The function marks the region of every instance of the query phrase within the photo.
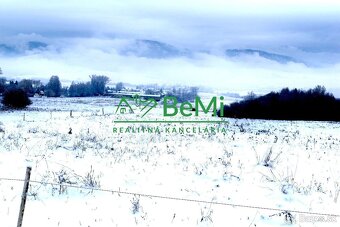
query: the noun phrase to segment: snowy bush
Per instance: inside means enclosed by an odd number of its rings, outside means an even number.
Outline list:
[[[131,201],[132,207],[132,213],[135,214],[139,212],[140,210],[140,201],[139,197],[135,196]]]
[[[96,188],[100,188],[100,183],[99,176],[95,175],[94,171],[92,167],[91,165],[90,170],[85,176],[83,179],[83,184],[85,187]]]
[[[31,104],[33,104],[32,103],[27,94],[21,89],[13,89],[6,91],[3,98],[2,103],[5,107],[14,108],[24,108]]]
[[[71,178],[69,174],[69,173],[62,169],[63,170],[57,171],[59,172],[54,172],[54,176],[56,180],[59,185],[59,187],[57,188],[53,188],[53,191],[58,190],[59,195],[60,195],[67,192],[67,185],[64,184],[70,184],[74,183],[69,179]]]
[[[0,133],[4,133],[5,131],[3,123],[0,121]]]

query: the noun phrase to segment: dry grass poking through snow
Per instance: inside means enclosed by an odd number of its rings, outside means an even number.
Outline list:
[[[73,226],[134,226],[227,226],[280,226],[286,224],[299,226],[298,214],[269,211],[158,199],[69,188],[67,184],[97,188],[112,189],[150,194],[269,207],[291,210],[301,210],[313,212],[333,213],[340,210],[339,196],[340,162],[340,125],[336,123],[318,122],[297,122],[250,120],[230,120],[226,134],[112,134],[114,115],[101,115],[103,103],[99,106],[93,105],[83,110],[73,111],[72,118],[67,111],[52,112],[48,111],[34,111],[26,113],[26,121],[23,121],[22,112],[0,113],[0,177],[22,178],[28,162],[33,168],[32,179],[44,182],[57,182],[59,187],[46,184],[39,185],[31,184],[24,225]],[[5,226],[14,226],[22,187],[21,183],[0,181],[0,215]],[[315,226],[331,226],[336,223],[319,223]]]

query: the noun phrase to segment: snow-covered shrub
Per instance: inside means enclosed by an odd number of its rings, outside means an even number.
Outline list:
[[[97,175],[95,175],[94,171],[91,165],[90,171],[85,175],[85,177],[83,179],[83,184],[85,187],[96,188],[100,188],[100,183],[99,176]]]
[[[283,217],[284,219],[284,224],[291,225],[295,223],[296,223],[296,218],[291,212],[287,211],[284,211],[282,212],[268,216],[271,217],[275,217],[275,216],[279,217]]]
[[[31,133],[35,134],[36,133],[39,131],[38,127],[34,127],[30,128],[28,132]]]
[[[139,212],[140,210],[140,198],[136,196],[133,196],[135,197],[131,200],[132,208],[132,213],[135,214]]]
[[[1,101],[4,106],[11,108],[24,108],[29,105],[33,103],[32,102],[29,98],[27,94],[24,90],[20,89],[11,89],[7,91],[4,94],[3,100]]]
[[[67,192],[67,185],[64,184],[72,184],[72,181],[70,180],[70,176],[66,171],[62,169],[63,170],[57,171],[59,172],[54,172],[55,182],[56,180],[59,185],[59,187],[57,188],[53,188],[52,193],[56,190],[58,190],[59,194],[60,195]]]
[[[4,133],[5,131],[3,123],[0,121],[0,133]]]
[[[255,151],[257,163],[258,165],[262,165],[266,167],[273,168],[275,163],[276,165],[279,161],[279,158],[282,153],[282,151],[278,153],[274,156],[273,153],[273,149],[272,147],[263,155],[262,160],[256,151],[254,147],[253,148],[254,152]]]
[[[213,214],[213,210],[211,208],[211,204],[210,207],[204,207],[204,209],[201,209],[201,215],[200,222],[208,222],[213,223],[213,221],[211,215]]]

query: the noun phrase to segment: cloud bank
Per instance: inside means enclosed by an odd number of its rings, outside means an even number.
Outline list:
[[[88,80],[88,74],[104,74],[110,77],[113,82],[124,81],[131,83],[156,83],[200,85],[236,92],[246,92],[251,90],[264,92],[285,87],[311,88],[321,83],[340,98],[340,83],[336,82],[340,75],[340,33],[338,28],[340,16],[336,13],[340,8],[336,1],[278,1],[274,4],[267,0],[253,1],[207,1],[203,0],[193,1],[136,1],[132,0],[122,1],[51,1],[47,4],[41,0],[26,1],[20,0],[11,1],[3,0],[0,4],[0,66],[7,77],[29,77],[48,78],[52,75],[59,75],[65,83],[75,80]],[[255,54],[232,57],[224,55],[227,49],[246,49],[259,50],[291,57],[300,61],[282,64]],[[136,46],[136,40],[153,40],[151,52],[145,52],[146,44]],[[178,55],[166,57],[173,50]]]

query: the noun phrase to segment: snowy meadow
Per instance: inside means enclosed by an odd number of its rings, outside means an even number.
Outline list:
[[[225,132],[197,132],[171,133],[161,132],[128,133],[114,132],[112,128],[120,126],[114,121],[125,119],[136,119],[137,114],[119,115],[115,114],[117,100],[110,98],[33,98],[33,105],[22,111],[0,111],[0,226],[16,226],[20,203],[23,182],[8,179],[24,179],[26,166],[32,166],[31,182],[22,226],[228,226],[339,226],[340,217],[314,214],[316,213],[340,215],[340,124],[333,122],[278,121],[236,119],[227,119],[221,127],[227,128]],[[157,123],[156,127],[182,127],[184,123]],[[155,108],[146,117],[150,121],[161,113],[162,108]],[[197,118],[214,121],[220,119],[210,115]]]

